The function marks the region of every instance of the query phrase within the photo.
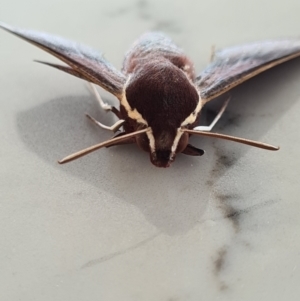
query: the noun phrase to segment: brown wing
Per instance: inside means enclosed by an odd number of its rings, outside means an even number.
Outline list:
[[[57,68],[78,77],[85,79],[102,87],[119,98],[121,97],[123,86],[126,79],[124,75],[115,68],[98,53],[94,50],[71,41],[47,34],[29,30],[17,29],[5,24],[0,23],[0,28],[1,28],[19,37],[40,48],[53,55],[64,62],[72,68],[50,64],[49,65]]]
[[[213,99],[238,85],[262,72],[282,63],[297,57],[300,56],[300,40],[278,40],[276,41],[267,41],[236,47],[225,49],[217,52],[213,61],[196,79],[196,83],[200,89],[200,93],[202,98],[207,101]]]

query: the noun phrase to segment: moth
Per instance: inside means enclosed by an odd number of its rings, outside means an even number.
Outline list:
[[[279,148],[268,144],[237,137],[211,132],[213,127],[222,115],[228,103],[228,99],[224,103],[222,108],[210,126],[197,126],[201,110],[205,104],[251,78],[279,64],[300,56],[300,40],[293,39],[267,41],[229,48],[216,52],[211,62],[200,74],[196,75],[192,61],[168,37],[161,33],[152,32],[142,35],[125,55],[122,70],[118,70],[96,51],[80,44],[47,34],[29,30],[17,29],[5,24],[0,23],[1,28],[44,50],[62,61],[67,65],[61,65],[45,62],[40,62],[82,79],[90,83],[102,109],[114,113],[119,120],[112,126],[105,125],[88,115],[89,119],[102,128],[110,130],[117,134],[113,138],[70,155],[58,162],[62,164],[71,161],[102,148],[123,144],[136,143],[139,148],[149,153],[151,162],[158,167],[169,167],[178,153],[194,156],[203,156],[204,151],[189,144],[189,136],[196,135],[214,137],[233,141],[269,150],[278,150]],[[98,85],[116,97],[120,104],[119,108],[104,103],[93,84]]]

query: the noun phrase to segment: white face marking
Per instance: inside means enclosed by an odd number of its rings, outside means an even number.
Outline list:
[[[149,131],[146,132],[147,136],[149,140],[149,144],[151,153],[155,152],[155,141],[151,127],[149,127]]]
[[[179,129],[178,127],[177,132],[177,133],[173,142],[173,144],[171,150],[172,154],[175,154],[179,141],[183,133],[183,132],[180,127]]]
[[[130,118],[137,121],[137,122],[145,125],[148,126],[148,123],[136,109],[133,110],[129,104],[126,97],[126,88],[130,80],[130,76],[129,76],[124,86],[120,102],[125,108]]]
[[[121,103],[125,108],[130,118],[137,121],[137,122],[145,125],[148,126],[148,123],[136,109],[133,110],[129,104],[127,99],[126,96],[126,88],[130,80],[130,76],[129,76],[124,86],[124,87],[121,99]],[[148,127],[149,131],[146,132],[147,136],[149,140],[149,144],[150,150],[151,152],[155,152],[155,141],[151,127]]]
[[[181,127],[186,126],[186,125],[194,123],[198,115],[204,104],[204,103],[201,98],[200,93],[198,90],[199,100],[199,101],[197,105],[195,110],[181,123]]]

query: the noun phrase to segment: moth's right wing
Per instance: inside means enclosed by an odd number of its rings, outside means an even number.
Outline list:
[[[209,101],[223,94],[238,85],[266,70],[292,59],[300,56],[300,39],[296,40],[283,40],[267,41],[240,46],[225,49],[217,52],[214,59],[211,64],[207,66],[201,74],[196,79],[196,84],[199,88],[201,97],[205,102]]]
[[[29,30],[17,29],[5,24],[0,23],[0,28],[1,28],[17,36],[42,49],[56,57],[68,65],[70,67],[47,63],[47,64],[73,75],[87,80],[100,86],[120,99],[122,95],[123,87],[126,80],[125,76],[101,56],[98,52],[90,48],[62,38],[47,34]]]

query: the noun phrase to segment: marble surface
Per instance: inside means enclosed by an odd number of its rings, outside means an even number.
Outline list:
[[[300,161],[299,117],[300,109],[300,60],[295,60],[263,74],[234,90],[229,108],[215,130],[219,132],[260,140],[282,146],[280,152],[270,152],[209,138],[193,138],[194,144],[206,150],[205,156],[198,158],[179,156],[171,168],[161,170],[151,165],[147,154],[139,151],[135,145],[101,150],[62,167],[55,162],[70,153],[108,138],[110,134],[95,128],[83,115],[87,112],[108,123],[113,121],[110,115],[100,112],[95,101],[82,81],[47,67],[33,63],[33,59],[56,61],[52,57],[1,30],[0,35],[1,146],[0,193],[0,299],[4,301],[55,300],[163,301],[236,300],[300,300],[300,192],[299,183]],[[113,64],[120,68],[124,52],[139,35],[148,30],[160,30],[170,35],[194,61],[198,71],[208,63],[212,44],[218,48],[271,38],[300,36],[299,0],[289,0],[276,3],[270,0],[240,1],[234,0],[222,1],[149,1],[145,0],[129,1],[15,1],[1,0],[0,20],[16,26],[54,33],[101,49]],[[104,94],[107,100],[114,101],[110,95]]]

